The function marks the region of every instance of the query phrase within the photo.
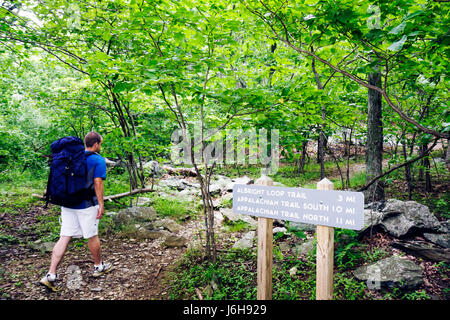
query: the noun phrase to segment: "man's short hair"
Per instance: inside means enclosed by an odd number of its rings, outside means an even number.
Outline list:
[[[102,141],[102,137],[99,133],[95,132],[89,132],[85,137],[84,141],[87,148],[92,147],[95,143],[99,143]]]

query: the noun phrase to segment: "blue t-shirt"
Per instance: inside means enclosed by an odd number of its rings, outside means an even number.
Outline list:
[[[102,178],[104,181],[106,178],[106,162],[104,158],[97,153],[95,153],[87,157],[87,161],[88,181],[93,183],[94,178]],[[93,201],[88,200],[84,200],[78,205],[68,207],[74,209],[84,209],[98,204],[97,197],[93,196]]]

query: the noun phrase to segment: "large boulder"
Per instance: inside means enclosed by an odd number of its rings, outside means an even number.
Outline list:
[[[184,179],[180,179],[175,177],[169,177],[169,178],[162,180],[159,181],[159,186],[171,188],[169,189],[175,189],[179,191],[184,190],[188,185],[188,184]]]
[[[134,206],[134,207],[127,208],[120,210],[117,214],[113,216],[113,220],[116,225],[125,225],[129,224],[133,222],[150,222],[156,220],[157,214],[155,210],[151,207]]]
[[[441,225],[435,216],[429,211],[428,207],[414,201],[402,201],[395,199],[389,199],[382,211],[383,215],[383,218],[380,224],[388,233],[396,237],[402,237],[417,231],[438,231]]]
[[[360,267],[354,271],[354,275],[358,280],[365,281],[370,289],[383,289],[396,287],[402,289],[411,290],[416,288],[423,283],[422,270],[420,266],[405,258],[394,255],[369,265]]]
[[[187,240],[186,238],[173,235],[171,235],[167,237],[166,238],[162,244],[163,246],[168,247],[181,247],[186,246],[187,242]]]
[[[408,254],[412,254],[412,255],[427,259],[432,261],[439,262],[443,261],[450,264],[450,249],[435,245],[433,243],[421,241],[413,240],[407,241],[400,240],[392,242],[391,246],[404,251]]]
[[[425,239],[444,248],[449,249],[450,247],[450,235],[449,233],[443,234],[428,233],[424,233],[423,235]]]
[[[153,225],[156,228],[160,228],[160,227],[170,231],[170,232],[175,233],[176,233],[182,229],[182,226],[174,221],[170,219],[162,219],[154,222]]]
[[[429,211],[428,207],[414,201],[403,201],[395,199],[368,204],[364,212],[364,227],[359,231],[360,235],[365,235],[370,229],[381,229],[393,236],[398,238],[408,236],[415,233],[432,232],[437,232],[442,231],[443,227],[434,215]]]
[[[385,218],[385,213],[371,209],[364,209],[363,213],[364,215],[364,224],[363,228],[358,232],[362,235],[363,235],[370,231],[370,230],[374,228],[378,228],[383,220],[384,216]]]

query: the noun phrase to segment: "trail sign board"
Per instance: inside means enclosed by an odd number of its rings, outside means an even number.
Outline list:
[[[331,190],[321,190],[301,188],[296,188],[256,185],[251,185],[235,184],[233,187],[233,212],[238,213],[267,218],[285,220],[303,223],[357,230],[362,229],[364,222],[364,197],[363,193],[358,192]]]

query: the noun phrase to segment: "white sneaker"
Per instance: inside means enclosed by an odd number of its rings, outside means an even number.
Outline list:
[[[94,267],[93,277],[98,277],[104,274],[109,273],[112,269],[113,271],[113,267],[111,263],[106,263],[102,262],[102,264],[98,267]]]
[[[59,281],[59,278],[57,274],[53,277],[52,278],[50,274],[48,274],[42,278],[39,282],[40,284],[53,291],[53,292],[57,292],[61,290],[61,288],[58,288],[56,285],[56,281]]]

